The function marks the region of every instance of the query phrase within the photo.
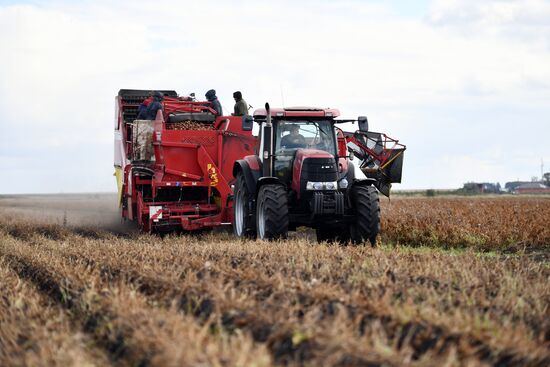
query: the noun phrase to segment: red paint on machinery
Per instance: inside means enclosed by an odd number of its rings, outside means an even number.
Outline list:
[[[147,132],[146,142],[152,145],[152,154],[144,159],[136,153],[140,148],[136,139],[140,131],[140,121],[136,121],[138,106],[150,95],[148,90],[121,90],[116,99],[115,144],[115,166],[119,187],[119,195],[122,218],[135,220],[143,231],[185,230],[190,231],[230,224],[232,220],[232,169],[235,161],[253,153],[256,141],[251,132],[242,130],[242,116],[215,116],[214,111],[208,102],[196,102],[187,97],[178,97],[174,91],[161,91],[165,96],[163,103],[163,111],[159,111],[152,125],[152,132]],[[171,127],[183,122],[198,126],[198,130],[176,129]]]

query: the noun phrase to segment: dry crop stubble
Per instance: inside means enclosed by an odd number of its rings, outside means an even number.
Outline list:
[[[93,341],[79,330],[74,328],[70,321],[71,317],[67,312],[50,301],[36,290],[34,286],[21,279],[7,265],[3,259],[0,262],[0,291],[2,295],[0,302],[0,364],[4,366],[12,365],[25,366],[23,365],[41,366],[62,365],[101,366],[110,365],[103,351],[95,347]]]
[[[405,245],[426,245],[440,247],[471,247],[481,250],[530,249],[547,251],[550,244],[550,227],[547,222],[550,217],[550,196],[520,197],[501,196],[501,197],[401,198],[382,200],[382,241],[395,242]]]
[[[550,272],[545,256],[534,257],[518,246],[494,246],[489,242],[472,246],[477,250],[441,250],[432,242],[429,247],[388,246],[389,237],[399,235],[384,227],[380,248],[318,245],[302,238],[276,243],[240,241],[223,234],[199,236],[118,236],[104,231],[34,224],[20,220],[0,220],[0,258],[25,284],[34,285],[55,305],[71,315],[74,324],[112,360],[118,363],[152,365],[188,364],[221,365],[267,365],[276,364],[305,365],[461,365],[465,364],[546,365],[550,362],[549,280]],[[433,201],[432,219],[441,221],[446,207],[456,208],[454,216],[465,223],[471,213],[454,200]],[[539,243],[546,234],[535,231],[523,236],[525,246],[545,250]],[[398,209],[413,212],[412,200],[392,200],[392,207],[386,210],[390,219]],[[442,247],[464,247],[463,237],[457,237]],[[528,201],[517,206],[530,213],[539,201]],[[423,225],[417,219],[408,215],[410,228]],[[481,211],[500,207],[491,200]],[[420,200],[418,206],[429,208],[430,201]],[[507,229],[493,236],[506,235],[511,232]]]
[[[174,307],[158,307],[131,286],[123,282],[104,282],[96,270],[82,265],[77,262],[67,262],[44,245],[41,238],[35,238],[32,245],[10,240],[3,241],[1,251],[5,260],[21,278],[34,284],[53,300],[57,302],[73,314],[76,323],[101,346],[112,361],[129,365],[183,365],[194,366],[202,364],[209,365],[218,365],[226,363],[233,365],[248,365],[251,358],[260,365],[267,365],[270,357],[245,336],[230,338],[211,334],[208,329],[196,322],[194,318],[185,316]],[[8,355],[7,365],[11,365]]]

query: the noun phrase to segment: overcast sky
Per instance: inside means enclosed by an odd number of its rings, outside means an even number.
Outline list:
[[[215,88],[226,112],[233,108],[232,91],[241,90],[247,102],[256,108],[268,101],[273,105],[310,105],[339,108],[345,118],[368,115],[371,129],[388,133],[407,145],[402,189],[457,188],[467,181],[503,182],[540,176],[541,158],[545,163],[545,171],[550,171],[550,1],[535,0],[517,1],[264,1],[0,1],[0,193],[117,191],[113,171],[113,136],[114,98],[120,88],[149,89],[173,89],[184,95],[194,91],[201,97],[209,88]]]

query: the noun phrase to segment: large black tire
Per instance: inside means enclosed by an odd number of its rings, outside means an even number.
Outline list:
[[[271,240],[282,239],[286,238],[288,234],[288,226],[289,222],[287,196],[286,191],[282,185],[276,184],[266,184],[260,188],[257,199],[256,215],[257,233],[259,239]]]
[[[351,239],[350,237],[348,228],[343,226],[339,226],[331,227],[324,226],[316,229],[317,240],[319,243],[325,241],[329,243],[334,243],[345,244],[349,243]]]
[[[256,234],[256,231],[253,214],[251,211],[251,204],[252,199],[247,187],[244,175],[242,172],[238,172],[234,191],[233,214],[233,232],[237,237],[244,238],[255,238]]]
[[[376,238],[380,229],[380,213],[379,196],[377,190],[372,186],[353,186],[351,192],[351,201],[354,208],[355,216],[355,220],[350,226],[350,233],[351,241],[355,244],[360,244],[369,241],[373,247],[376,245]]]

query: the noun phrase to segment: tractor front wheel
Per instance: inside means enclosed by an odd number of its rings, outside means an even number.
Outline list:
[[[237,176],[234,192],[233,214],[233,232],[238,237],[245,238],[254,238],[256,235],[255,227],[253,221],[253,217],[250,209],[251,207],[250,203],[251,199],[245,180],[244,175],[241,171]]]
[[[373,247],[376,243],[376,238],[380,229],[380,213],[379,198],[377,190],[372,186],[356,186],[352,188],[351,195],[351,201],[355,211],[355,217],[354,221],[350,226],[350,233],[351,239],[354,244],[360,244],[369,241]]]
[[[286,192],[283,186],[278,184],[266,184],[260,188],[257,200],[256,218],[258,237],[260,239],[271,240],[282,239],[286,238],[288,233],[288,224],[289,222],[287,197]]]

